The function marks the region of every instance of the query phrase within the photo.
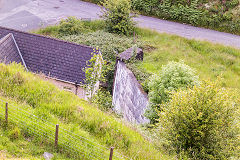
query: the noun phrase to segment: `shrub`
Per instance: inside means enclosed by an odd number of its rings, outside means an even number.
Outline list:
[[[115,53],[120,53],[133,46],[134,44],[133,38],[125,36],[121,36],[116,34],[113,34],[100,30],[99,31],[87,33],[82,33],[84,34],[65,36],[64,36],[60,38],[67,41],[76,42],[74,43],[84,44],[93,47],[98,47],[100,50],[103,56],[103,59],[109,61],[115,62],[117,54]],[[141,46],[143,44],[139,41],[136,42],[138,46]]]
[[[96,104],[96,106],[97,104],[99,108],[104,111],[107,111],[112,108],[112,96],[109,91],[103,89],[99,89],[96,95],[94,95],[92,99],[92,103]]]
[[[130,14],[131,10],[130,11],[131,7],[130,2],[127,0],[105,0],[102,4],[104,8],[103,10],[103,14],[102,16],[104,20],[106,25],[106,29],[110,32],[128,35],[132,33],[134,28],[134,23]]]
[[[160,112],[159,125],[159,131],[166,139],[168,144],[176,150],[181,155],[182,152],[186,153],[189,158],[198,159],[226,159],[235,154],[233,153],[239,154],[236,147],[239,146],[237,136],[239,133],[239,126],[235,126],[240,122],[237,118],[237,109],[239,108],[239,104],[230,91],[220,87],[218,83],[204,82],[199,86],[195,86],[186,90],[180,90],[172,94],[170,102],[166,103],[161,106],[163,111]]]
[[[156,110],[161,110],[160,106],[163,102],[167,102],[169,100],[171,92],[176,90],[180,88],[185,89],[199,84],[198,80],[198,76],[195,75],[195,71],[185,64],[180,62],[169,62],[168,64],[162,67],[162,69],[158,75],[155,75],[150,78],[150,81],[148,85],[149,87],[149,92],[150,108],[147,110],[146,115],[151,121],[153,124],[158,117]]]
[[[68,35],[79,34],[84,32],[88,32],[89,30],[88,28],[84,27],[84,25],[82,21],[74,17],[67,17],[69,18],[65,20],[61,20],[59,26],[59,34]]]

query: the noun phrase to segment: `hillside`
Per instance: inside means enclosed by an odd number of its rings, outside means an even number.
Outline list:
[[[165,159],[171,158],[164,155],[139,133],[136,128],[132,127],[109,113],[105,113],[99,110],[96,106],[92,105],[85,101],[80,99],[71,93],[57,89],[54,85],[44,80],[41,77],[25,71],[21,65],[15,64],[8,65],[0,64],[0,102],[1,112],[0,116],[1,124],[1,131],[0,149],[4,151],[4,154],[18,158],[42,158],[42,154],[45,152],[53,153],[56,159],[75,159],[81,157],[81,159],[99,159],[99,156],[105,159],[109,156],[109,147],[115,147],[114,153],[116,159]],[[57,150],[54,149],[55,124],[59,124],[60,128],[58,146]],[[9,121],[8,126],[4,123],[5,102],[9,102]]]
[[[161,69],[162,65],[166,64],[170,61],[182,61],[196,70],[196,72],[200,77],[200,79],[207,79],[216,80],[218,77],[222,79],[222,86],[230,88],[240,89],[240,50],[234,48],[202,41],[192,40],[187,39],[176,36],[169,35],[165,34],[160,34],[154,31],[139,29],[138,33],[143,41],[147,44],[145,48],[145,56],[143,62],[137,62],[134,66],[138,68],[142,73],[148,73],[152,74],[157,73]]]
[[[4,150],[3,155],[18,158],[41,159],[44,152],[50,152],[58,159],[107,159],[109,155],[109,148],[113,146],[115,159],[169,159],[178,158],[182,155],[166,147],[165,138],[159,130],[155,130],[152,126],[133,126],[121,120],[121,116],[113,114],[111,108],[111,94],[116,53],[120,53],[134,45],[143,48],[144,53],[144,57],[143,61],[130,60],[127,64],[147,92],[150,75],[157,74],[161,70],[162,66],[172,61],[183,62],[195,70],[201,81],[208,79],[212,81],[220,80],[220,86],[236,91],[233,95],[239,98],[240,82],[240,50],[202,41],[190,40],[176,36],[159,33],[145,29],[136,28],[137,39],[134,37],[111,33],[105,30],[103,21],[80,21],[74,18],[70,18],[66,21],[62,21],[60,25],[52,26],[36,31],[39,34],[45,35],[81,44],[85,44],[94,47],[98,47],[101,51],[104,59],[108,61],[109,70],[106,76],[107,82],[104,89],[109,94],[100,94],[96,103],[92,104],[80,99],[71,93],[57,89],[54,85],[46,81],[40,76],[34,75],[25,71],[20,65],[14,64],[7,66],[3,64],[0,65],[0,105],[2,113],[0,114],[1,124],[1,131],[3,139],[0,143],[1,150]],[[58,149],[54,147],[55,124],[60,126]],[[9,102],[9,124],[7,127],[4,121],[5,103]],[[232,152],[237,154],[237,149]],[[15,146],[13,149],[9,146]]]

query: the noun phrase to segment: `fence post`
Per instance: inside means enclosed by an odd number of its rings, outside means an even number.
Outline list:
[[[112,160],[113,155],[113,151],[114,147],[111,147],[110,149],[110,153],[109,160]]]
[[[58,136],[59,128],[59,124],[56,124],[55,138],[55,148],[57,148],[58,144]]]
[[[7,125],[8,123],[8,102],[6,102],[5,113],[5,121]]]

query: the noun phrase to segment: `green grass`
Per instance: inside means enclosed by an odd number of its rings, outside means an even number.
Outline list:
[[[170,61],[184,61],[188,65],[195,69],[200,77],[200,79],[208,79],[215,80],[219,77],[222,77],[222,86],[240,89],[240,50],[234,48],[202,41],[192,40],[187,39],[182,37],[159,33],[145,29],[138,29],[137,33],[142,41],[145,41],[148,46],[149,47],[145,47],[144,53],[144,60],[136,64],[137,68],[144,71],[157,74],[163,65],[167,64]],[[147,48],[152,48],[150,50]]]
[[[8,110],[12,112],[12,117],[17,117],[21,120],[11,120],[11,126],[8,132],[17,132],[13,129],[17,127],[22,136],[19,143],[15,141],[19,140],[18,136],[11,140],[9,144],[13,143],[17,145],[20,143],[28,143],[23,140],[29,137],[33,140],[31,144],[27,144],[24,150],[32,145],[36,146],[36,150],[40,152],[38,153],[31,152],[25,155],[16,151],[16,156],[22,157],[33,156],[40,157],[43,153],[43,151],[49,150],[55,153],[51,139],[49,138],[44,139],[31,133],[33,128],[40,133],[45,133],[47,136],[54,135],[54,126],[45,125],[45,121],[34,121],[34,116],[26,116],[21,110],[37,116],[54,124],[58,123],[61,127],[66,129],[77,135],[84,137],[97,144],[103,145],[108,148],[114,145],[115,149],[115,153],[118,152],[132,159],[170,159],[170,157],[164,154],[156,148],[137,131],[137,129],[128,124],[126,124],[120,120],[109,114],[101,111],[95,106],[91,105],[87,102],[78,98],[74,94],[59,90],[52,84],[31,73],[25,71],[21,65],[13,64],[7,66],[3,64],[0,64],[0,99],[7,101],[11,104],[20,108],[13,112],[13,106]],[[58,151],[61,153],[60,157],[74,157],[73,153],[69,152],[64,152]],[[2,149],[5,149],[10,155],[15,153],[15,149],[11,150],[11,148],[7,146],[3,146]],[[67,139],[67,136],[62,135],[59,141],[61,145],[61,139]],[[4,112],[4,102],[1,105],[1,112]],[[3,114],[1,117],[2,130],[3,128]],[[89,150],[84,150],[84,154],[89,154]],[[6,137],[10,136],[7,134],[2,134]],[[46,128],[37,127],[39,126],[43,126]],[[39,145],[44,148],[40,149]]]

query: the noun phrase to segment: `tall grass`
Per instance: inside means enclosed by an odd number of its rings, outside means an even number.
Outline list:
[[[118,152],[132,159],[169,159],[169,157],[165,156],[133,128],[123,123],[117,119],[103,112],[72,94],[58,89],[52,84],[43,80],[39,77],[25,71],[21,65],[15,64],[8,65],[0,64],[0,93],[5,97],[9,97],[18,103],[22,103],[28,105],[29,110],[36,115],[41,118],[48,121],[59,123],[64,126],[69,130],[84,137],[86,137],[92,141],[105,146],[106,147],[114,146]]]

